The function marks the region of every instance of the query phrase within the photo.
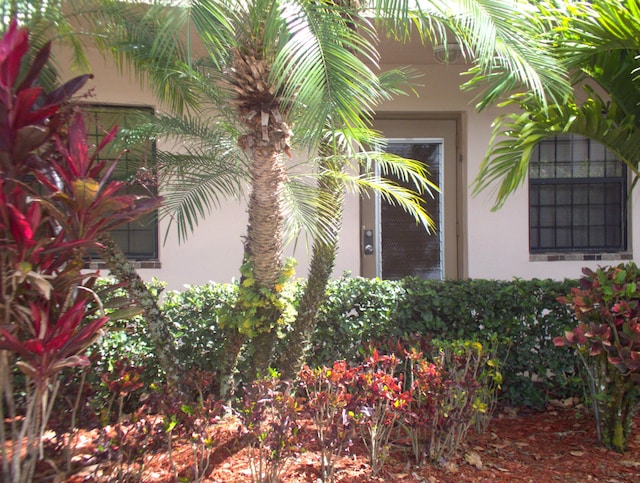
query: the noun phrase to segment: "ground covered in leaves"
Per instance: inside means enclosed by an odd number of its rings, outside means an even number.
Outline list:
[[[477,434],[472,430],[456,458],[439,464],[414,465],[409,444],[400,434],[395,436],[390,453],[379,475],[372,477],[364,448],[355,443],[349,455],[341,458],[336,466],[336,481],[345,483],[384,482],[452,482],[606,482],[611,483],[640,481],[640,416],[636,416],[628,452],[620,454],[598,446],[594,421],[590,412],[578,407],[565,407],[559,402],[541,411],[505,408],[497,414],[484,434]],[[81,431],[75,434],[72,445],[71,476],[62,476],[63,462],[52,460],[39,466],[36,481],[53,481],[70,483],[130,481],[151,482],[251,482],[249,449],[238,434],[238,423],[231,418],[216,424],[210,435],[212,441],[207,452],[194,454],[194,449],[203,448],[184,437],[172,438],[170,448],[166,441],[151,441],[140,433],[131,444],[122,437],[120,447],[107,444],[109,432],[119,431],[121,436],[127,433],[127,423],[122,423],[124,428],[111,427],[106,431]],[[313,427],[305,424],[300,431],[308,431],[309,445],[288,457],[281,476],[283,482],[298,483],[319,481],[320,471],[319,454],[313,446]]]

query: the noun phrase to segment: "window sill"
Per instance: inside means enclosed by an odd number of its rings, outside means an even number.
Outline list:
[[[158,269],[162,268],[161,262],[158,260],[129,260],[129,263],[132,264],[135,269]],[[97,270],[108,270],[108,266],[104,262],[100,261],[89,261],[85,266],[86,269]]]
[[[617,252],[615,253],[554,253],[534,254],[530,254],[530,262],[544,262],[567,261],[610,261],[633,260],[633,254],[628,252]]]

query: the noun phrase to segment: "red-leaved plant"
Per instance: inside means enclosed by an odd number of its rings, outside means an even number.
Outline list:
[[[554,339],[555,346],[573,346],[587,368],[591,378],[590,383],[599,438],[604,445],[619,452],[626,450],[631,432],[633,414],[640,404],[638,397],[640,390],[640,324],[638,320],[640,313],[640,269],[632,262],[614,267],[601,267],[596,270],[585,268],[578,288],[574,288],[569,295],[558,299],[571,306],[579,323],[575,328]]]
[[[108,318],[95,313],[100,304],[93,285],[99,274],[82,271],[89,248],[95,247],[97,237],[156,208],[161,200],[140,198],[122,193],[123,183],[108,181],[114,167],[98,161],[97,154],[116,134],[113,128],[95,150],[90,149],[82,116],[76,114],[69,124],[67,102],[89,79],[91,75],[77,77],[49,94],[36,84],[40,73],[49,59],[49,43],[29,62],[28,55],[28,33],[13,20],[0,43],[0,381],[0,422],[0,442],[2,446],[2,481],[32,482],[36,461],[43,458],[43,436],[59,383],[57,376],[62,368],[88,365],[89,361],[82,353],[96,338]],[[24,404],[17,404],[16,381],[23,385]]]
[[[404,391],[403,386],[402,374],[396,373],[401,361],[395,354],[387,355],[381,355],[377,349],[373,349],[372,353],[357,369],[356,387],[358,388],[357,395],[357,409],[356,417],[364,445],[367,450],[373,476],[377,476],[385,461],[389,451],[389,438],[397,422],[409,407],[412,399],[411,391]]]
[[[358,370],[350,366],[344,361],[335,361],[331,367],[324,367],[312,369],[305,365],[299,374],[300,384],[306,393],[306,408],[311,418],[315,424],[321,459],[321,479],[323,483],[335,482],[335,467],[337,458],[341,457],[351,446],[357,431],[356,417],[357,399],[353,393],[357,392],[356,382]]]
[[[271,371],[269,375],[254,382],[245,389],[245,393],[240,411],[240,415],[243,425],[238,431],[248,439],[250,465],[253,483],[277,483],[281,481],[280,475],[284,467],[285,459],[292,451],[297,442],[299,429],[298,416],[300,409],[297,398],[292,394],[290,382],[281,380],[276,371]]]

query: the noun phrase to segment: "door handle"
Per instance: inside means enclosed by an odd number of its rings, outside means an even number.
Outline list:
[[[372,255],[374,252],[374,237],[373,230],[364,228],[363,233],[363,238],[362,247],[364,255]]]

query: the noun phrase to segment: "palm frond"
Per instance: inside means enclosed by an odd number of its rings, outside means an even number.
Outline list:
[[[417,224],[421,224],[429,234],[436,230],[436,225],[434,221],[426,211],[421,196],[416,192],[390,180],[383,177],[377,176],[372,173],[363,174],[359,176],[344,173],[338,178],[345,186],[348,191],[363,196],[368,196],[372,193],[378,195],[385,201],[391,205],[399,207],[415,219]]]
[[[434,193],[439,192],[437,185],[428,179],[429,174],[427,169],[421,162],[382,152],[363,152],[348,160],[356,164],[339,171],[325,171],[324,175],[334,177],[336,181],[342,183],[348,191],[365,196],[375,193],[391,205],[398,206],[411,216],[429,232],[436,229],[434,221],[424,208],[424,196],[434,197]],[[390,179],[385,176],[393,176],[404,183],[401,184]],[[379,170],[372,169],[374,161]]]
[[[298,239],[303,232],[308,238],[322,242],[326,242],[331,229],[329,221],[335,208],[333,200],[327,198],[322,190],[312,184],[315,176],[300,176],[293,176],[284,184],[283,195],[283,215],[287,221],[284,226],[284,231],[283,235],[286,243],[291,243],[294,239]]]
[[[216,162],[209,162],[203,157],[203,153],[189,150],[186,154],[179,155],[172,153],[164,153],[158,156],[158,161],[165,166],[179,166],[178,174],[174,173],[170,176],[165,176],[161,185],[164,201],[160,211],[160,218],[169,220],[166,231],[165,239],[175,222],[179,241],[185,241],[199,224],[200,220],[210,214],[213,209],[219,207],[221,200],[239,196],[242,192],[242,170],[238,170],[236,165],[216,159]]]
[[[137,146],[147,139],[157,140],[162,148],[156,149],[154,167],[164,199],[160,212],[161,218],[168,219],[167,234],[175,222],[179,241],[183,241],[214,208],[218,207],[222,199],[237,197],[242,194],[247,174],[247,160],[234,141],[234,132],[228,124],[220,123],[213,123],[196,116],[175,117],[174,116],[141,116],[131,120],[135,126],[122,131],[119,137],[130,146]]]
[[[379,80],[363,58],[373,65],[377,64],[378,58],[369,36],[373,35],[372,30],[362,25],[357,33],[352,29],[348,19],[343,18],[340,11],[319,2],[300,2],[298,10],[292,10],[287,20],[289,34],[273,63],[272,76],[275,85],[280,86],[284,102],[295,100],[296,133],[302,137],[311,141],[319,139],[325,126],[318,119],[330,119],[337,125],[356,128],[366,126],[370,112],[379,100]]]
[[[564,55],[572,67],[578,67],[591,56],[599,52],[608,52],[621,50],[638,51],[638,40],[640,36],[640,3],[636,0],[630,0],[623,2],[605,0],[594,2],[570,2],[560,3],[553,9],[548,10],[550,14],[558,19],[557,32],[562,41],[557,47],[559,52]]]
[[[380,73],[378,76],[380,91],[380,98],[387,100],[391,100],[399,96],[408,94],[408,92],[415,92],[415,88],[421,86],[416,81],[423,76],[421,73],[410,67],[400,67],[388,70]]]
[[[236,30],[246,24],[243,19],[247,11],[246,2],[237,0],[200,0],[192,2],[186,7],[190,10],[194,26],[200,39],[204,44],[214,66],[219,70],[223,70],[227,65],[231,47],[235,45]]]
[[[525,113],[504,116],[497,121],[494,126],[492,145],[497,137],[501,139],[484,159],[473,185],[474,195],[490,186],[494,186],[496,198],[494,210],[500,208],[508,197],[525,182],[528,171],[531,154],[538,142],[549,136],[560,133],[570,133],[582,135],[601,143],[610,150],[637,175],[640,158],[640,128],[634,115],[628,115],[614,103],[604,101],[592,90],[588,89],[589,99],[580,105],[570,104],[549,106],[546,111],[531,97],[521,100],[520,104]]]
[[[530,90],[544,103],[560,103],[570,96],[571,91],[566,68],[550,48],[550,26],[532,2],[521,0],[436,0],[428,2],[432,8],[424,8],[428,14],[439,19],[453,32],[461,46],[471,50],[475,65],[466,73],[472,78],[462,86],[467,89],[481,88],[477,108],[483,109],[517,90]]]
[[[199,100],[195,86],[197,73],[192,70],[188,27],[190,20],[190,10],[171,6],[172,2],[160,0],[147,4],[123,2],[116,0],[95,0],[78,2],[71,0],[73,18],[76,23],[83,25],[83,35],[91,39],[105,56],[111,56],[118,69],[135,75],[143,86],[149,84],[154,94],[175,112],[182,113],[185,109],[197,107]]]

